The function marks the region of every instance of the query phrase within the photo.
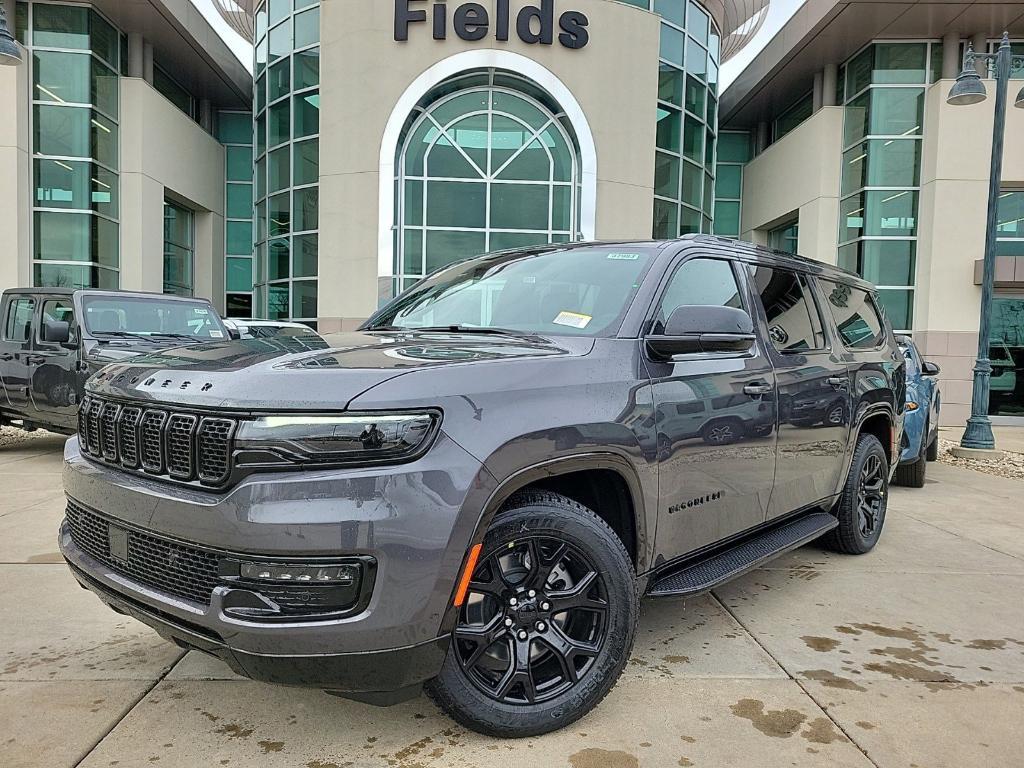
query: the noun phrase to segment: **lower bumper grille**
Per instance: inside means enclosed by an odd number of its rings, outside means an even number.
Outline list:
[[[69,500],[66,510],[66,515],[72,540],[76,546],[114,571],[137,582],[169,594],[200,604],[208,604],[213,590],[220,582],[218,575],[219,557],[215,553],[125,528],[127,536],[127,560],[121,560],[111,555],[109,530],[111,524],[104,518]]]

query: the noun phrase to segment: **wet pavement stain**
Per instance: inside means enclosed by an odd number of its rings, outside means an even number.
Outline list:
[[[819,682],[826,687],[853,691],[866,692],[867,689],[848,678],[841,677],[828,670],[822,669],[816,670],[806,670],[800,673],[802,677]]]
[[[570,755],[568,759],[571,768],[639,768],[639,762],[636,756],[630,753],[619,750],[606,750],[598,748],[588,748]]]
[[[695,765],[691,760],[684,756],[679,758],[678,765],[684,768],[688,768]]]
[[[981,650],[1001,650],[1005,648],[1007,640],[997,640],[975,639],[969,642],[966,646],[967,648]]]
[[[841,644],[840,641],[833,638],[812,636],[802,636],[801,638],[807,646],[813,650],[820,652],[829,652],[835,649]]]
[[[690,657],[683,655],[670,655],[662,657],[662,660],[668,663],[690,663]]]
[[[219,734],[225,735],[229,738],[234,739],[247,739],[254,733],[254,729],[244,727],[235,723],[229,723],[216,728],[215,732]]]
[[[834,724],[826,717],[819,717],[809,722],[805,730],[801,731],[801,736],[809,741],[820,744],[828,744],[837,741],[847,741],[846,737],[841,733],[835,729]]]
[[[787,738],[792,736],[807,719],[806,715],[794,709],[774,710],[766,710],[763,702],[755,699],[742,699],[730,707],[733,714],[738,717],[749,720],[755,728],[766,735],[777,738]]]
[[[856,724],[859,727],[865,730],[874,730],[877,726],[876,724],[866,721],[857,721]]]
[[[872,662],[864,665],[865,670],[887,674],[897,680],[906,680],[918,682],[945,683],[957,683],[956,678],[932,669],[928,669],[911,663],[892,661],[881,663]]]
[[[284,742],[278,741],[261,740],[257,742],[263,753],[266,754],[281,752],[284,747]]]

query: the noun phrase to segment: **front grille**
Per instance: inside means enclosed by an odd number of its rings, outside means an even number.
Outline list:
[[[135,581],[163,592],[201,604],[208,604],[214,587],[218,585],[218,556],[214,553],[127,528],[128,560],[120,560],[111,556],[109,542],[109,524],[106,519],[69,500],[66,513],[71,538],[77,547],[109,567],[114,571]]]
[[[231,458],[237,421],[231,418],[213,417],[166,408],[125,405],[90,395],[84,399],[79,412],[79,433],[81,450],[88,458],[170,480],[213,486],[223,485],[231,474]]]

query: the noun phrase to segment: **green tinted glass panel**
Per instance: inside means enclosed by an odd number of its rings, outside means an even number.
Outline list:
[[[290,73],[290,62],[288,58],[283,58],[268,69],[266,74],[267,86],[267,99],[270,103],[274,101],[290,92],[291,88]]]
[[[294,15],[294,48],[299,49],[311,45],[319,41],[319,8],[316,8]]]
[[[740,215],[740,202],[715,201],[714,229],[714,234],[731,237],[738,237],[740,233],[739,229],[740,225],[739,219]]]
[[[470,232],[435,230],[426,231],[426,269],[428,273],[447,265],[456,260],[485,252],[485,236],[483,232]]]
[[[290,152],[289,147],[285,146],[271,152],[268,157],[268,189],[271,194],[289,186],[290,184]]]
[[[241,255],[246,256],[251,255],[253,251],[252,240],[252,223],[245,221],[239,222],[233,221],[225,222],[226,238],[226,250],[229,255]]]
[[[228,181],[251,181],[253,172],[252,163],[253,159],[252,155],[252,151],[251,147],[229,146],[225,148],[226,156],[226,176]]]
[[[658,106],[657,113],[656,140],[657,147],[679,153],[681,149],[682,120],[681,113],[676,110]]]
[[[910,330],[913,326],[913,291],[907,290],[883,290],[878,291],[878,299],[881,307],[895,330]]]
[[[268,198],[268,232],[271,237],[286,234],[290,231],[291,222],[289,194],[286,192]]]
[[[705,130],[703,124],[691,116],[685,117],[685,125],[684,138],[682,150],[683,155],[699,163],[703,162]]]
[[[153,85],[156,90],[163,95],[180,110],[186,114],[192,117],[194,106],[191,94],[167,73],[159,67],[154,67],[153,76]]]
[[[776,140],[785,135],[811,116],[813,105],[812,96],[808,94],[784,112],[775,122],[775,138]]]
[[[1004,190],[999,194],[997,213],[997,232],[1000,237],[1024,237],[1024,191],[1010,191]]]
[[[318,140],[315,139],[301,142],[297,142],[293,145],[294,163],[294,184],[299,185],[317,182],[319,174],[318,161]]]
[[[218,137],[221,142],[227,144],[252,144],[252,116],[248,113],[220,112],[218,116]]]
[[[282,58],[288,56],[293,47],[292,42],[292,26],[289,22],[285,22],[271,29],[268,37],[269,45],[267,60],[269,65]]]
[[[226,184],[226,218],[251,219],[253,214],[252,184]]]
[[[701,204],[701,197],[703,181],[703,174],[700,169],[688,163],[683,162],[682,165],[682,201],[699,208]]]
[[[680,166],[681,161],[676,157],[660,153],[656,153],[654,194],[675,199],[678,198],[679,192]]]
[[[96,266],[82,265],[46,264],[36,263],[34,267],[34,285],[42,287],[91,288],[105,290],[115,290],[119,289],[118,273],[111,269],[104,269]]]
[[[102,265],[116,267],[118,263],[118,225],[106,219],[86,213],[73,213],[36,211],[34,215],[35,235],[35,258],[41,260],[64,261],[94,261]]]
[[[277,319],[284,320],[290,316],[290,291],[288,283],[285,284],[268,286],[267,293],[267,317],[273,320]]]
[[[854,272],[875,284],[891,286],[913,285],[915,270],[915,242],[908,240],[864,240],[842,246],[839,250],[838,266]]]
[[[316,319],[318,310],[317,305],[317,281],[304,280],[293,283],[292,310],[293,318]]]
[[[685,36],[682,32],[673,28],[663,24],[660,33],[660,57],[672,63],[682,67],[684,62]]]
[[[842,194],[848,194],[866,186],[891,187],[908,187],[917,186],[919,178],[921,142],[915,139],[882,139],[866,141],[851,148],[843,154]]]
[[[404,214],[404,220],[406,224],[414,226],[423,224],[423,186],[424,182],[416,180],[406,180],[405,185]]]
[[[298,90],[319,85],[320,79],[320,71],[319,48],[313,48],[297,53],[293,57],[294,64],[293,81],[293,89]]]
[[[34,100],[58,103],[76,103],[87,104],[91,103],[91,94],[90,81],[92,57],[87,53],[72,53],[40,51],[33,54]]]
[[[750,158],[750,137],[748,133],[730,132],[722,132],[718,138],[718,162],[730,162],[747,163]]]
[[[859,193],[840,202],[840,241],[846,241],[861,236],[877,236],[900,237],[912,236],[916,234],[917,191],[871,191]]]
[[[34,4],[32,11],[34,29],[33,41],[36,46],[86,50],[90,48],[88,9],[83,6],[53,5],[44,3]]]
[[[871,83],[871,77],[873,66],[873,49],[869,47],[860,53],[847,67],[847,96],[856,94]]]
[[[532,246],[548,242],[546,233],[517,233],[495,232],[491,234],[490,241],[489,250],[494,251],[508,249],[526,248]]]
[[[695,3],[691,0],[688,4],[686,27],[690,35],[706,46],[708,40],[709,18],[707,14]]]
[[[659,66],[659,86],[658,99],[679,106],[683,106],[683,94],[684,74],[681,70],[662,61]]]
[[[90,119],[90,112],[89,108],[38,105],[34,106],[34,130],[35,138],[34,145],[37,153],[51,155],[78,157],[89,157],[91,153],[90,138],[91,134]]]
[[[705,99],[707,91],[707,86],[703,83],[691,76],[687,76],[686,81],[685,100],[684,104],[686,109],[703,119],[704,117]]]
[[[292,277],[316,277],[318,267],[318,236],[314,234],[307,234],[294,237],[292,243]]]
[[[701,231],[702,218],[699,211],[693,210],[683,206],[680,210],[680,226],[679,224],[680,235],[691,234],[695,234]]]
[[[226,260],[226,290],[237,292],[248,292],[252,290],[252,260],[248,258],[242,258],[228,257]]]
[[[666,239],[678,237],[678,204],[655,198],[654,203],[654,213],[653,236],[659,239]]]
[[[90,45],[93,52],[113,67],[117,68],[120,46],[118,32],[95,11],[90,11]]]
[[[268,243],[268,280],[287,279],[290,275],[290,245],[288,239],[275,239]]]
[[[493,184],[491,190],[492,197],[490,227],[498,229],[548,230],[549,225],[548,221],[550,206],[548,187],[544,185],[517,184]]]
[[[486,195],[486,185],[482,182],[428,181],[427,186],[426,222],[428,226],[481,228],[486,225],[485,207]]]
[[[545,126],[549,120],[548,116],[533,104],[518,96],[500,91],[492,91],[492,97],[493,109],[498,112],[506,113],[524,122],[534,130],[539,130]]]
[[[295,115],[295,139],[319,133],[319,94],[315,90],[295,96],[293,100]]]
[[[289,122],[290,120],[290,109],[288,99],[269,108],[269,125],[268,146],[274,146],[288,140],[290,136]]]
[[[894,83],[905,84],[926,83],[927,43],[876,43],[874,47],[874,64],[872,76],[872,83],[890,84]]]
[[[717,170],[715,196],[719,198],[730,199],[738,199],[741,197],[742,185],[742,167],[737,165],[718,165]]]
[[[35,206],[45,208],[63,208],[96,211],[115,218],[118,214],[118,176],[105,169],[84,161],[38,159],[34,161],[35,175]]]
[[[870,119],[869,124],[871,135],[911,136],[921,134],[923,122],[924,89],[910,88],[876,88],[871,91]]]
[[[707,54],[706,50],[697,43],[694,39],[690,38],[687,43],[686,64],[686,70],[689,74],[706,81],[708,70]]]
[[[654,11],[665,19],[681,27],[685,26],[685,0],[654,0]],[[647,7],[647,2],[637,2],[638,7]]]
[[[314,230],[318,228],[318,207],[319,199],[317,187],[307,187],[293,192],[293,231],[299,231]]]

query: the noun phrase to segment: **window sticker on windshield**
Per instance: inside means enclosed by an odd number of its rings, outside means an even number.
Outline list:
[[[592,316],[583,314],[566,311],[561,311],[552,322],[555,324],[567,326],[579,329],[585,329],[592,319]]]
[[[223,338],[223,333],[222,331],[214,330],[210,329],[209,334],[212,338]]]
[[[630,253],[614,252],[607,255],[607,259],[611,260],[634,261],[640,258],[640,253]]]
[[[201,315],[205,315],[209,314],[207,309],[199,308],[194,308],[193,310],[194,314]]]

